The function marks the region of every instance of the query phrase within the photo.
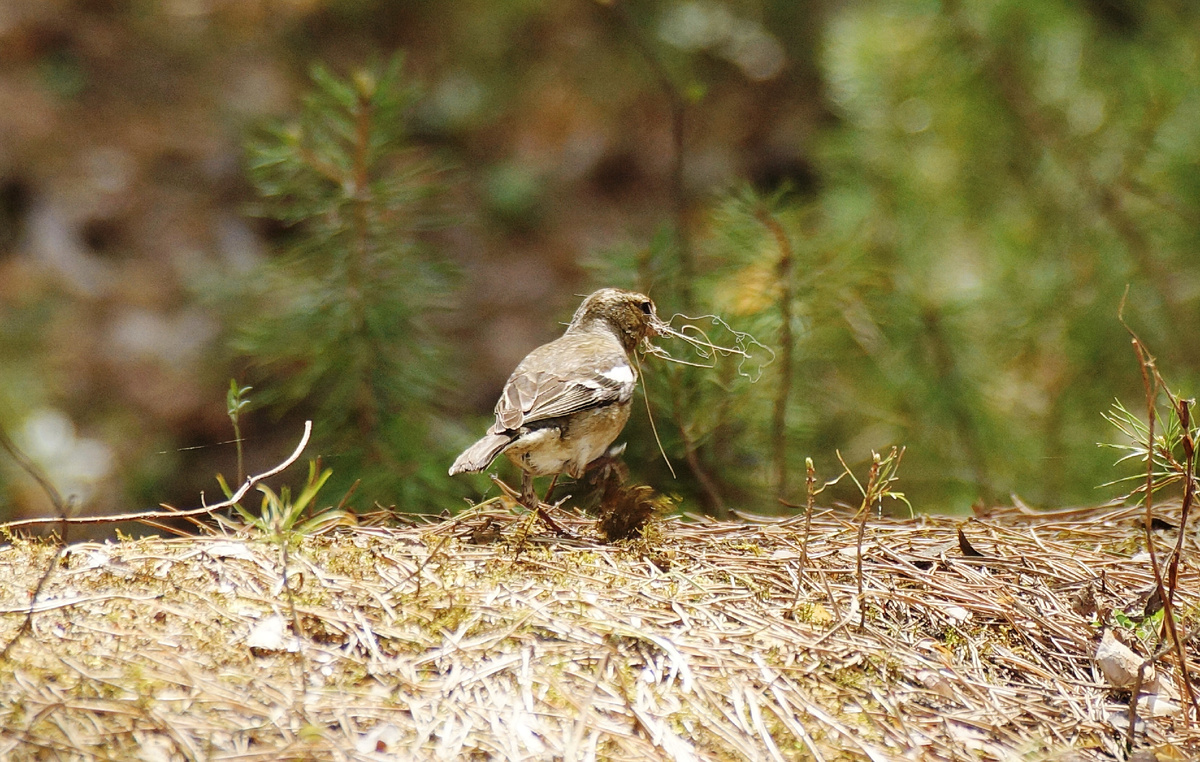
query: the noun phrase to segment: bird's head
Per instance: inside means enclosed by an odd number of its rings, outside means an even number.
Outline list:
[[[617,334],[627,352],[631,352],[645,339],[657,335],[662,324],[656,313],[654,302],[643,294],[614,288],[603,288],[589,295],[576,311],[567,330],[587,330],[599,324],[605,324]]]

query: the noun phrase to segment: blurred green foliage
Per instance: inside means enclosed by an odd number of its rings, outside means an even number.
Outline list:
[[[649,291],[664,314],[717,315],[774,348],[777,357],[754,383],[727,357],[708,370],[646,359],[644,376],[665,448],[680,476],[674,480],[654,450],[646,415],[636,414],[627,433],[635,478],[712,510],[778,507],[777,497],[802,503],[804,457],[812,456],[823,479],[841,472],[836,452],[860,467],[891,445],[906,445],[899,486],[920,510],[961,510],[977,499],[1060,504],[1108,499],[1114,455],[1095,443],[1123,439],[1102,418],[1115,397],[1139,415],[1140,375],[1116,309],[1128,285],[1127,316],[1184,397],[1196,390],[1200,363],[1200,5],[1164,0],[955,0],[951,1],[655,0],[431,4],[318,0],[292,5],[202,4],[184,14],[169,4],[88,4],[51,32],[29,25],[28,71],[0,81],[0,94],[22,103],[30,81],[49,96],[25,115],[78,131],[38,137],[29,170],[0,186],[0,398],[7,427],[17,430],[41,407],[60,409],[119,452],[120,499],[154,502],[186,466],[180,445],[211,444],[214,427],[190,405],[159,404],[176,376],[162,372],[149,395],[137,352],[113,356],[112,316],[131,303],[165,319],[203,288],[181,288],[166,260],[204,243],[214,226],[196,210],[241,203],[240,191],[200,181],[227,157],[163,133],[210,111],[230,134],[291,102],[294,63],[321,59],[295,117],[253,131],[247,165],[272,255],[247,276],[213,256],[196,266],[230,290],[212,316],[231,332],[256,393],[241,422],[291,409],[316,421],[315,455],[334,469],[324,494],[339,495],[361,476],[360,498],[419,510],[452,505],[467,483],[444,476],[455,449],[487,426],[485,408],[467,425],[466,398],[497,326],[469,322],[482,313],[551,324],[578,304],[562,294],[531,306],[521,290],[489,285],[515,258],[528,274],[544,266],[564,293],[575,255],[588,263],[592,285],[623,285]],[[50,252],[57,236],[82,238],[80,259],[126,289],[84,298],[58,285]],[[59,166],[89,163],[61,147],[73,144],[119,148],[122,182],[83,184]],[[464,223],[440,239],[442,174],[426,157],[433,149],[456,160],[466,181],[449,196]],[[190,359],[184,375],[216,396],[231,373],[226,363]],[[397,60],[363,68],[374,50],[410,49],[411,78]],[[444,306],[467,313],[453,341],[435,327]],[[470,267],[473,291],[452,289],[451,261]],[[86,230],[111,230],[121,245],[88,248]],[[95,208],[59,200],[77,184],[79,198],[113,195]],[[111,37],[113,49],[133,51],[128,65],[89,42]],[[204,467],[232,468],[235,453],[216,450]],[[701,320],[718,344],[729,335]]]
[[[671,482],[661,462],[643,463],[638,478],[693,496],[717,513],[729,506],[765,508],[800,496],[804,457],[813,456],[827,478],[839,472],[835,449],[860,462],[893,443],[906,445],[904,488],[919,507],[947,509],[1017,493],[1035,503],[1094,500],[1112,465],[1096,442],[1112,438],[1101,415],[1111,398],[1136,388],[1137,371],[1115,313],[1126,284],[1132,284],[1132,314],[1189,380],[1197,375],[1200,283],[1194,263],[1200,190],[1194,174],[1200,143],[1189,126],[1200,105],[1196,32],[1183,29],[1188,10],[1106,12],[1095,5],[1010,3],[851,3],[829,10],[815,59],[830,116],[809,148],[817,181],[810,186],[717,191],[705,202],[677,198],[679,208],[701,209],[647,245],[593,254],[596,283],[648,289],[664,313],[717,314],[777,349],[776,362],[755,382],[729,359],[703,369],[652,361],[646,375],[651,406],[668,425],[658,427],[667,453],[679,464],[680,482]],[[367,226],[356,216],[376,203],[411,210],[427,176],[412,173],[373,188],[370,204],[355,186],[354,114],[364,101],[361,82],[339,82],[319,68],[300,128],[279,129],[254,149],[253,176],[271,214],[302,227],[293,255],[257,288],[284,312],[247,325],[239,347],[268,366],[292,369],[279,395],[293,401],[314,395],[336,446],[364,449],[354,468],[374,463],[410,501],[436,487],[442,465],[424,445],[402,450],[367,443],[415,441],[398,435],[429,412],[437,375],[429,333],[389,333],[385,326],[417,325],[442,282],[411,247],[414,214],[375,215]],[[628,84],[685,105],[688,124],[704,123],[707,95],[730,76],[712,62],[724,59],[749,79],[774,77],[790,36],[736,4],[686,2],[631,6],[614,27],[630,69],[649,72]],[[529,167],[509,162],[485,176],[495,224],[527,230],[542,194]],[[646,422],[634,422],[628,437],[651,441]],[[353,268],[378,266],[381,277],[363,279]],[[685,141],[680,178],[692,158]]]
[[[794,374],[786,404],[786,461],[795,500],[802,495],[803,456],[812,454],[827,477],[836,475],[835,447],[860,461],[891,443],[908,446],[901,482],[918,507],[960,510],[975,500],[1006,499],[1011,492],[1039,504],[1110,498],[1093,490],[1112,474],[1112,456],[1095,446],[1116,436],[1101,418],[1113,396],[1135,394],[1141,377],[1116,311],[1128,283],[1132,317],[1191,389],[1200,369],[1200,271],[1197,267],[1200,137],[1195,118],[1200,108],[1200,25],[1190,7],[1008,2],[932,3],[849,3],[832,10],[820,61],[833,120],[816,139],[817,189],[772,201],[737,192],[710,202],[704,224],[692,228],[696,281],[682,285],[678,243],[600,258],[600,281],[619,279],[650,291],[672,310],[691,292],[701,312],[713,311],[777,347],[786,302],[797,356],[792,366],[776,365],[753,387],[721,370],[657,368],[647,372],[653,408],[678,419],[665,444],[677,460],[700,456],[686,490],[767,508],[772,502],[773,408],[787,374]],[[780,242],[758,218],[768,203],[796,258],[786,283],[780,280]],[[703,120],[703,103],[688,118]]]
[[[880,340],[836,357],[875,410],[881,435],[909,446],[905,476],[920,485],[924,504],[1002,498],[1014,491],[1038,503],[1093,500],[1112,463],[1094,443],[1112,439],[1100,417],[1109,400],[1137,389],[1141,377],[1116,311],[1127,283],[1134,324],[1193,389],[1199,368],[1200,272],[1196,266],[1200,196],[1193,172],[1200,154],[1194,118],[1200,106],[1200,27],[1194,7],[1168,4],[1030,3],[1009,1],[938,5],[893,3],[849,5],[831,20],[824,61],[830,100],[840,122],[822,137],[821,162],[826,189],[819,198],[828,228],[858,231],[859,246],[874,283],[868,314]]]
[[[295,121],[269,125],[249,141],[249,173],[262,200],[255,212],[281,221],[291,228],[285,251],[247,278],[232,300],[235,350],[251,360],[257,374],[267,376],[253,402],[281,409],[304,402],[314,419],[315,450],[333,467],[332,489],[343,492],[361,478],[363,494],[409,510],[426,509],[452,488],[445,477],[446,452],[433,444],[430,432],[439,417],[439,395],[449,376],[441,345],[431,329],[432,313],[447,307],[450,270],[419,238],[439,220],[432,201],[439,188],[438,171],[406,142],[405,123],[414,95],[403,74],[402,57],[340,78],[321,65],[312,67],[313,88]]]

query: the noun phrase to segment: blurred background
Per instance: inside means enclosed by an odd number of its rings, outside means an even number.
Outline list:
[[[806,456],[825,480],[841,472],[837,453],[864,474],[872,452],[906,445],[899,486],[918,510],[955,511],[1016,496],[1035,506],[1093,503],[1114,497],[1115,454],[1096,445],[1120,438],[1102,416],[1117,398],[1140,410],[1141,375],[1117,310],[1128,286],[1126,313],[1178,393],[1189,394],[1200,375],[1200,6],[1167,0],[958,0],[953,2],[790,0],[0,0],[0,425],[85,512],[113,512],[216,499],[216,473],[239,477],[227,396],[231,381],[253,387],[239,416],[247,472],[270,467],[290,452],[309,416],[317,428],[310,452],[335,472],[324,496],[334,503],[360,478],[350,504],[436,512],[492,492],[486,477],[445,477],[453,456],[483,431],[503,380],[526,351],[558,334],[582,295],[603,284],[648,290],[664,313],[715,314],[775,350],[774,363],[720,358],[711,370],[644,360],[651,407],[678,477],[667,473],[640,402],[626,435],[634,478],[678,496],[687,510],[782,510],[778,500],[803,503]],[[6,458],[0,460],[0,519],[48,512],[48,499]],[[711,325],[716,342],[737,338]]]

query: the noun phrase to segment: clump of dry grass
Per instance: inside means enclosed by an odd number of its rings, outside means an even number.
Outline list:
[[[1110,686],[1092,661],[1105,622],[1117,611],[1136,610],[1154,576],[1137,554],[1143,542],[1139,508],[1106,508],[1036,515],[1010,508],[970,520],[941,517],[870,521],[862,545],[862,593],[856,576],[859,525],[852,516],[819,509],[802,555],[804,519],[658,520],[638,540],[613,545],[599,540],[592,520],[560,511],[557,517],[577,535],[569,540],[522,532],[523,521],[492,502],[454,518],[398,528],[342,528],[296,541],[287,566],[296,619],[285,600],[278,544],[233,536],[73,544],[46,585],[30,629],[0,665],[0,757],[7,759],[618,759],[1122,759],[1127,692]],[[14,636],[52,546],[18,539],[0,549],[0,640]],[[1152,717],[1142,710],[1137,743],[1184,758],[1200,753],[1200,734],[1177,714]],[[1180,570],[1177,607],[1190,631],[1200,598],[1195,569]],[[1168,684],[1178,666],[1160,661],[1158,671]]]
[[[599,533],[606,541],[630,540],[641,537],[653,518],[671,506],[670,499],[658,494],[653,488],[646,485],[607,485],[600,504],[600,515],[596,525]]]

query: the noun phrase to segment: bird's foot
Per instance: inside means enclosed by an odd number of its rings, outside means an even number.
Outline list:
[[[543,523],[555,533],[562,537],[574,537],[575,535],[554,520],[546,509],[551,507],[539,501],[536,510],[539,517]]]
[[[524,505],[523,496],[516,490],[511,487],[494,474],[490,474],[490,478],[497,486],[504,495],[513,501],[518,503]]]
[[[547,509],[555,507],[544,503],[538,499],[536,493],[531,489],[524,489],[519,493],[493,474],[491,477],[501,491],[509,498],[537,514],[538,518],[555,534],[565,537],[573,537],[574,535],[551,517]]]

